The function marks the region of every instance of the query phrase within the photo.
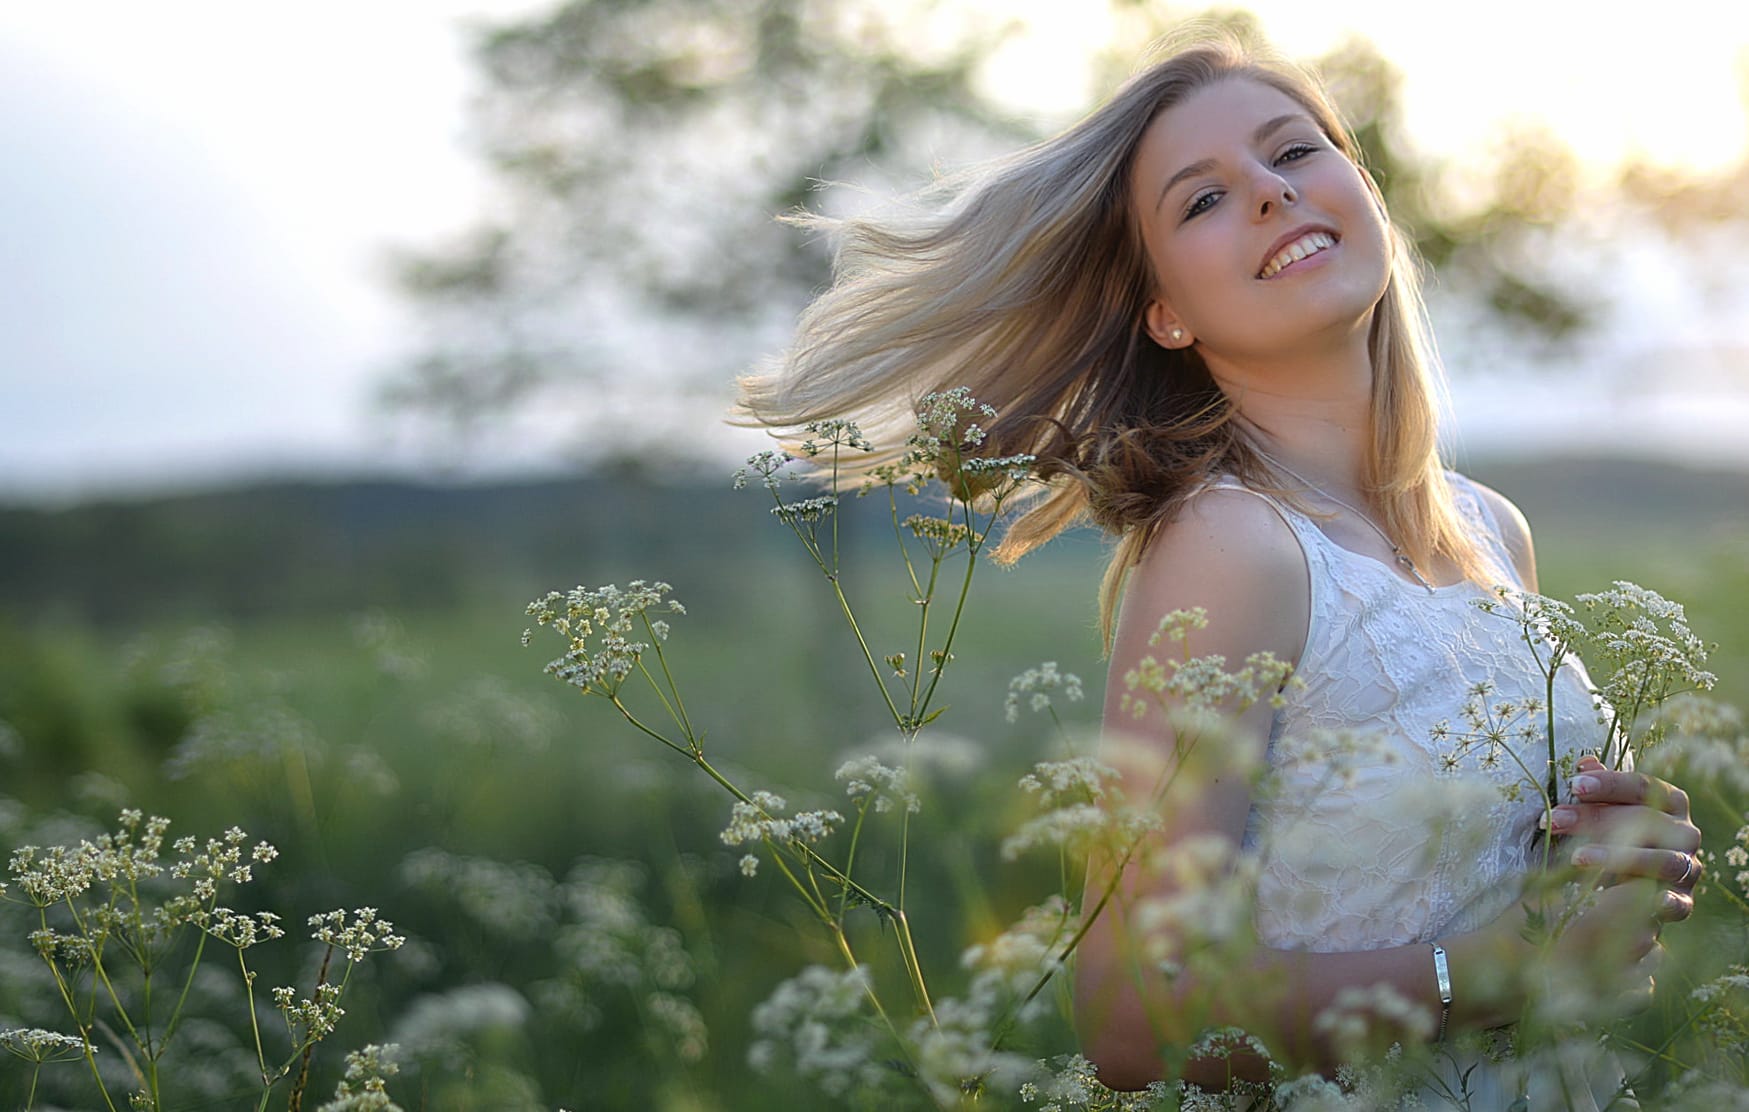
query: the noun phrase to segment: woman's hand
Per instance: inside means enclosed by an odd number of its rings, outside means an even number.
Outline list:
[[[1663,892],[1659,914],[1660,921],[1685,920],[1693,911],[1693,889],[1701,874],[1702,865],[1695,852],[1701,844],[1701,833],[1691,820],[1687,794],[1667,782],[1641,773],[1610,771],[1592,756],[1582,758],[1572,785],[1577,802],[1553,807],[1550,824],[1554,833],[1567,836],[1575,847],[1571,861],[1582,869],[1597,871],[1606,887],[1632,879],[1654,882]]]

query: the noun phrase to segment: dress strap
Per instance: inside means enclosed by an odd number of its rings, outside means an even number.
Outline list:
[[[1502,573],[1510,577],[1511,585],[1522,590],[1524,586],[1516,565],[1506,544],[1502,527],[1492,508],[1477,488],[1475,482],[1457,471],[1447,471],[1446,475],[1461,513],[1472,525]]]

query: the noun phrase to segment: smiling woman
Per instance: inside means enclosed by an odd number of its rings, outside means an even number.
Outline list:
[[[1385,1040],[1423,1045],[1504,1026],[1525,1013],[1549,960],[1593,990],[1564,1018],[1601,1018],[1624,996],[1644,1000],[1658,953],[1658,924],[1689,916],[1699,840],[1680,790],[1592,762],[1616,757],[1596,720],[1582,668],[1545,674],[1534,630],[1484,611],[1496,585],[1535,590],[1529,530],[1506,498],[1442,467],[1416,265],[1336,113],[1310,76],[1263,52],[1221,37],[1178,44],[1065,134],[950,182],[904,214],[844,222],[837,280],[804,314],[794,344],[770,374],[743,382],[744,413],[779,431],[847,413],[879,427],[921,393],[960,385],[996,408],[978,452],[1034,456],[1049,492],[1010,532],[1002,553],[1012,559],[1087,517],[1119,538],[1101,600],[1111,651],[1105,743],[1130,799],[1155,799],[1157,830],[1138,848],[1091,862],[1077,974],[1077,1023],[1106,1083],[1133,1089],[1172,1071],[1213,1089],[1266,1075],[1244,1046],[1218,1054],[1197,1037],[1210,1026],[1243,1022],[1279,1054],[1331,1071],[1353,1050],[1345,1014],[1366,1010]],[[1186,614],[1204,614],[1195,647],[1214,661],[1293,662],[1295,684],[1235,711],[1237,726],[1213,754],[1175,708],[1137,702],[1162,636],[1186,637]],[[1448,1046],[1427,1049],[1419,1100],[1473,1107],[1595,1107],[1618,1097],[1622,1074],[1610,1057],[1581,1051],[1549,1068],[1508,1067]],[[1634,847],[1592,848],[1611,862],[1611,885],[1573,912],[1546,947],[1527,945],[1518,901],[1551,860],[1539,819],[1584,844],[1632,828]],[[1215,981],[1184,960],[1223,918],[1185,878],[1212,848],[1252,883],[1247,900],[1258,947]],[[1515,736],[1512,759],[1466,770],[1440,758],[1445,718],[1476,697],[1546,710],[1551,736]],[[1521,793],[1519,769],[1534,767],[1564,781]],[[1569,791],[1584,799],[1583,820],[1553,805]],[[1236,770],[1265,766],[1272,791]]]

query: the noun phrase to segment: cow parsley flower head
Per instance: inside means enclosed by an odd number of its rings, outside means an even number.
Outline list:
[[[1035,668],[1031,668],[1011,679],[1005,703],[1005,714],[1010,723],[1018,720],[1023,699],[1034,713],[1044,711],[1053,706],[1052,692],[1058,692],[1069,702],[1080,702],[1083,697],[1082,681],[1077,675],[1058,671],[1056,661],[1048,661]]]
[[[874,447],[863,435],[857,423],[849,419],[835,418],[808,423],[804,429],[810,436],[800,444],[800,450],[805,456],[814,457],[832,448],[845,448],[860,452],[870,452]]]
[[[911,778],[907,768],[886,766],[873,754],[846,760],[836,771],[834,778],[845,784],[846,794],[861,806],[872,806],[877,813],[889,812],[896,806],[910,814],[920,811],[920,799],[911,788]]]
[[[685,614],[685,609],[677,600],[665,597],[671,588],[667,583],[633,580],[623,589],[611,584],[596,588],[577,587],[565,593],[552,592],[530,603],[525,611],[540,626],[552,628],[568,645],[564,654],[546,665],[545,672],[589,694],[614,695],[651,645],[638,637],[666,638],[667,623],[651,617],[652,613]],[[525,646],[532,640],[532,629],[522,635]]]
[[[732,805],[729,825],[719,835],[725,845],[736,846],[767,840],[779,844],[812,844],[828,836],[844,818],[835,810],[819,810],[799,812],[792,816],[782,815],[788,802],[770,791],[755,791],[748,800],[738,800]]]
[[[26,1061],[39,1065],[50,1062],[71,1060],[84,1056],[85,1044],[80,1038],[39,1028],[0,1029],[0,1048]],[[99,1048],[92,1046],[93,1053]]]
[[[764,487],[773,492],[777,491],[785,467],[795,459],[788,452],[777,450],[764,450],[748,458],[745,466],[733,473],[733,488],[739,490],[744,488],[750,476],[757,476]]]
[[[843,973],[812,965],[779,985],[750,1015],[754,1039],[748,1051],[749,1064],[758,1072],[766,1073],[783,1064],[833,1098],[878,1091],[897,1077],[886,1063],[884,1032],[873,1023],[867,1004],[870,980],[867,968],[861,966]]]
[[[345,910],[339,909],[310,917],[308,924],[312,929],[312,938],[344,951],[351,962],[361,961],[368,953],[400,949],[406,939],[393,933],[393,925],[389,920],[381,918],[374,907],[361,907],[348,914]]]

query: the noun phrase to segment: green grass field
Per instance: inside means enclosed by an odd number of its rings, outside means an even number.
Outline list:
[[[0,845],[93,834],[126,805],[174,819],[173,832],[212,836],[234,823],[282,850],[243,898],[296,924],[315,911],[372,904],[410,938],[406,948],[362,965],[340,1029],[315,1055],[311,1107],[332,1090],[344,1049],[393,1038],[409,1052],[392,1091],[406,1107],[436,1109],[822,1107],[810,1089],[750,1071],[748,1014],[785,976],[838,955],[768,870],[747,880],[719,838],[731,801],[722,790],[599,705],[541,675],[549,647],[521,648],[522,606],[537,589],[641,577],[669,579],[690,613],[676,620],[669,655],[713,761],[750,788],[776,789],[798,807],[844,802],[831,774],[845,756],[890,745],[895,736],[820,576],[753,499],[729,505],[749,523],[729,536],[698,536],[681,510],[607,546],[583,542],[573,568],[520,562],[497,581],[488,558],[435,577],[452,588],[426,597],[404,581],[382,605],[335,587],[328,606],[274,607],[272,580],[253,586],[263,605],[243,613],[197,605],[104,621],[65,601],[37,609],[19,587],[0,617]],[[1009,569],[982,567],[944,696],[950,710],[929,732],[940,756],[912,830],[911,916],[926,967],[951,972],[961,949],[994,933],[1059,882],[1056,860],[1002,861],[995,847],[1024,814],[1014,781],[1054,745],[1039,720],[1003,721],[1007,678],[1047,659],[1087,679],[1089,701],[1069,710],[1070,720],[1091,729],[1103,683],[1093,602],[1104,549],[1079,535]],[[1686,603],[1694,629],[1714,642],[1722,698],[1749,701],[1749,539],[1742,504],[1685,506],[1653,494],[1622,508],[1574,504],[1583,482],[1549,483],[1520,496],[1537,527],[1545,592],[1561,596],[1630,578]],[[216,970],[200,991],[169,1108],[234,1108],[250,1086],[239,1043],[240,991]],[[32,916],[0,904],[0,1025],[58,1026],[55,1008],[26,939]],[[904,650],[913,613],[895,564],[860,546],[845,578],[877,652]],[[263,983],[308,984],[316,954],[297,933],[259,952]],[[92,1107],[90,1080],[77,1063],[44,1069],[38,1107]],[[653,992],[690,1001],[709,1035],[702,1055],[693,1029],[648,1012]],[[894,827],[870,832],[863,874],[878,879],[893,866]],[[856,924],[855,942],[890,967],[891,935],[870,914]],[[0,1060],[0,1107],[21,1106],[28,1073]],[[1703,820],[1721,843],[1743,819],[1708,803]],[[173,591],[199,600],[194,570]]]

